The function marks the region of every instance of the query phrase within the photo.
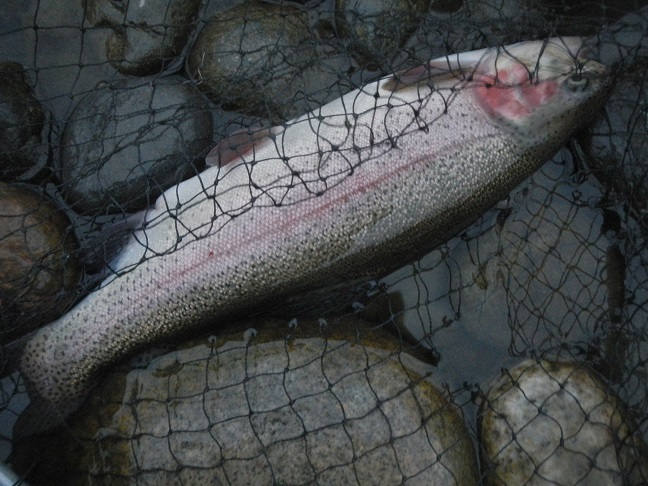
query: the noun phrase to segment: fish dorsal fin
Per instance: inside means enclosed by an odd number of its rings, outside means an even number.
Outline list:
[[[224,166],[242,158],[256,149],[257,150],[268,143],[273,143],[276,136],[283,132],[283,128],[278,126],[267,128],[261,128],[257,125],[249,128],[238,130],[229,135],[220,141],[209,153],[204,160],[208,166]]]
[[[124,217],[120,215],[113,220],[104,222],[100,227],[85,233],[85,238],[80,241],[79,255],[88,278],[88,284],[92,286],[104,279],[111,273],[110,266],[119,256],[126,246],[134,231],[140,229],[146,218],[147,209]]]
[[[486,70],[482,65],[491,48],[448,55],[434,59],[427,63],[394,74],[384,79],[381,88],[393,92],[415,88],[421,85],[433,86],[438,88],[447,87],[456,87],[459,82],[472,79],[473,74]]]

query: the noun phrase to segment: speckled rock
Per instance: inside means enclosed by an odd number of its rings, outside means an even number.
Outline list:
[[[121,81],[97,89],[82,99],[67,122],[62,136],[61,167],[62,188],[67,201],[77,212],[87,214],[110,212],[137,211],[153,203],[163,190],[179,182],[186,176],[195,175],[195,168],[201,168],[205,153],[212,145],[212,119],[207,102],[195,88],[178,77]]]
[[[44,448],[43,461],[33,470],[69,484],[135,484],[251,484],[411,484],[476,485],[478,480],[473,444],[457,411],[426,378],[434,368],[399,350],[397,339],[365,333],[361,342],[327,336],[325,323],[282,322],[271,331],[253,322],[254,328],[194,342],[151,360],[147,365],[124,372],[113,372],[97,389],[87,405],[71,420],[72,430],[37,442]],[[348,335],[354,336],[356,320],[340,322]],[[22,450],[28,461],[39,454]],[[306,328],[314,337],[296,337]]]
[[[275,124],[297,116],[343,94],[350,89],[342,90],[338,87],[344,67],[348,62],[345,57],[323,47],[316,29],[312,28],[304,11],[293,7],[248,1],[231,9],[217,13],[209,21],[198,37],[189,54],[187,71],[212,100],[226,108],[269,119]]]
[[[106,55],[113,67],[123,74],[141,76],[157,73],[173,62],[178,61],[190,33],[195,26],[196,15],[201,4],[201,0],[156,0],[121,2],[106,0],[84,0],[86,11],[86,20],[96,26],[105,26],[112,29],[112,34],[106,39]]]
[[[480,434],[489,485],[542,485],[547,484],[574,485],[640,485],[648,482],[648,457],[645,444],[632,432],[637,429],[629,420],[624,406],[596,374],[578,363],[527,360],[505,372],[488,392],[480,410]]]
[[[46,165],[48,151],[47,144],[43,142],[43,132],[46,122],[46,112],[34,96],[30,87],[27,83],[21,66],[15,63],[5,62],[0,64],[0,75],[2,79],[0,86],[0,177],[6,180],[13,179],[35,167]]]
[[[75,255],[76,241],[66,218],[47,197],[24,187],[16,187],[0,182],[0,344],[4,344],[46,324],[64,312],[74,299],[74,290],[80,279],[81,273],[78,261]]]
[[[350,49],[352,53],[361,66],[373,70],[382,68],[387,71],[391,71],[390,63],[404,44],[420,23],[429,7],[430,2],[426,0],[337,0],[336,5],[336,21],[338,30],[341,36],[348,40]]]

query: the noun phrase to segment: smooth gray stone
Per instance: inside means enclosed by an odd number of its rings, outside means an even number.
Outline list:
[[[390,63],[407,40],[414,32],[422,20],[429,7],[429,2],[425,0],[339,0],[336,4],[336,22],[338,31],[342,37],[348,40],[350,51],[362,67],[372,70],[382,69],[388,72],[392,70]]]
[[[229,110],[236,110],[246,114],[265,118],[275,125],[309,111],[351,90],[347,83],[341,83],[348,66],[348,58],[322,41],[316,26],[311,25],[305,12],[294,7],[274,5],[251,1],[215,14],[204,27],[190,51],[187,66],[188,73],[214,102]]]
[[[68,485],[122,480],[148,484],[174,484],[189,479],[192,484],[301,484],[438,484],[473,486],[479,482],[473,444],[460,413],[430,382],[434,368],[401,350],[399,341],[385,332],[377,333],[356,318],[348,318],[334,323],[331,335],[316,322],[300,321],[291,327],[279,321],[242,323],[229,333],[186,343],[149,361],[111,371],[66,431],[18,446],[17,461],[36,460],[35,476],[63,477]],[[242,332],[246,325],[254,325],[256,329]]]
[[[195,88],[177,76],[146,80],[126,80],[103,86],[83,98],[70,117],[63,132],[61,154],[61,169],[62,188],[67,201],[76,212],[84,214],[131,212],[146,208],[167,188],[192,175],[200,168],[206,151],[212,144],[212,118],[207,102]]]
[[[0,177],[4,180],[15,179],[31,169],[45,164],[48,157],[47,143],[43,143],[43,131],[46,126],[47,117],[46,112],[34,95],[26,79],[22,68],[19,64],[11,62],[2,62],[0,66],[0,75],[2,79],[0,86]]]
[[[600,182],[608,189],[612,200],[627,205],[633,215],[642,225],[644,229],[648,229],[648,86],[646,79],[646,69],[648,65],[648,59],[637,57],[637,64],[631,65],[619,75],[617,82],[605,106],[605,111],[581,138],[583,148],[587,155],[587,161]]]
[[[143,76],[158,73],[178,59],[184,48],[190,33],[195,28],[197,14],[202,2],[198,0],[157,0],[118,2],[107,0],[85,0],[86,18],[92,25],[110,27],[114,32],[106,39],[106,54],[113,67],[123,74],[128,75]]]

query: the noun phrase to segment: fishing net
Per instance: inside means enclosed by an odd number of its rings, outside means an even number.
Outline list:
[[[0,456],[12,469],[0,467],[0,482],[112,484],[347,484],[648,484],[648,328],[647,173],[645,165],[648,126],[645,37],[648,21],[642,2],[496,1],[208,1],[4,1],[0,6],[0,142],[0,339],[3,376],[0,386]],[[583,35],[602,61],[614,67],[615,87],[602,113],[544,165],[475,222],[425,255],[378,279],[361,278],[309,294],[240,310],[234,316],[173,340],[154,343],[100,374],[87,402],[60,427],[38,435],[22,434],[29,401],[25,381],[15,368],[27,335],[61,316],[106,279],[133,269],[113,266],[139,217],[165,190],[203,171],[212,148],[225,137],[242,142],[390,73],[400,72],[442,55],[548,37]],[[211,226],[194,232],[178,223],[173,244],[162,249],[153,242],[143,258],[162,258],[231,222],[250,208],[227,208]],[[280,186],[260,188],[265,204],[282,204]],[[329,189],[325,178],[305,182],[314,197]],[[217,51],[216,62],[201,54],[207,44]],[[219,152],[220,157],[236,156],[237,143]]]

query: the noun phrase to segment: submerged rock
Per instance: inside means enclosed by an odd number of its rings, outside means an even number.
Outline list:
[[[63,131],[61,157],[61,175],[63,190],[67,201],[77,212],[86,214],[131,212],[146,208],[167,188],[178,183],[186,176],[195,175],[196,168],[200,168],[206,151],[212,144],[212,118],[207,102],[195,88],[177,76],[152,80],[126,80],[103,86],[84,97],[72,114]]]
[[[76,296],[74,290],[81,277],[80,265],[75,254],[77,244],[66,218],[47,197],[24,187],[16,187],[0,182],[0,272],[0,345],[5,344],[34,330],[56,318],[70,306]]]
[[[43,131],[46,121],[46,112],[39,102],[34,96],[31,88],[26,81],[22,67],[18,64],[9,62],[0,63],[0,75],[2,79],[0,86],[0,177],[6,180],[14,179],[33,168],[45,165],[48,155],[47,143],[42,140]]]
[[[324,49],[315,29],[310,26],[305,12],[294,7],[267,4],[251,1],[218,13],[211,18],[196,40],[190,51],[187,68],[191,76],[212,100],[226,108],[269,119],[275,123],[297,116],[343,94],[338,87],[345,59]]]
[[[19,445],[18,462],[36,460],[37,466],[33,470],[39,484],[63,481],[67,484],[107,484],[118,480],[122,484],[199,484],[302,484],[312,481],[328,484],[395,484],[410,483],[473,485],[479,482],[472,442],[457,409],[426,379],[433,368],[400,350],[397,339],[371,331],[362,331],[358,320],[348,318],[333,329],[323,322],[261,323],[253,323],[255,328],[192,342],[153,359],[147,365],[112,371],[70,423],[71,428],[59,434],[32,440],[26,449]],[[363,334],[362,340],[347,337]]]
[[[126,75],[144,76],[160,72],[171,63],[178,61],[190,33],[193,29],[201,0],[156,0],[121,2],[106,0],[85,0],[86,18],[94,26],[105,26],[112,29],[112,34],[106,39],[106,56],[115,69]]]
[[[423,19],[429,7],[430,2],[425,0],[339,0],[336,4],[336,22],[338,30],[341,36],[348,40],[350,50],[361,66],[371,70],[383,68],[390,72],[390,63],[407,40],[413,33]],[[438,5],[440,9],[455,9],[453,5]]]
[[[648,228],[648,152],[648,84],[646,80],[646,61],[624,74],[615,87],[605,107],[605,115],[600,117],[589,132],[589,139],[583,144],[587,153],[587,158],[599,180],[611,190],[617,200],[627,203],[636,218],[643,224],[644,228]]]
[[[480,409],[480,435],[488,485],[554,484],[567,485],[640,485],[648,482],[648,458],[645,445],[638,435],[622,403],[596,374],[581,364],[574,362],[560,362],[527,360],[503,373],[501,377],[487,393]]]

